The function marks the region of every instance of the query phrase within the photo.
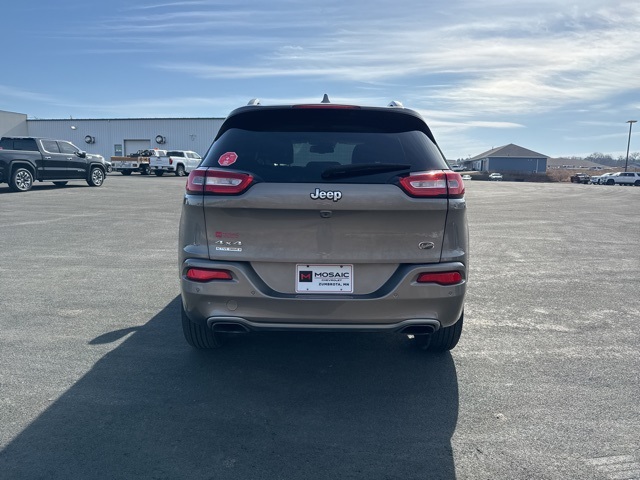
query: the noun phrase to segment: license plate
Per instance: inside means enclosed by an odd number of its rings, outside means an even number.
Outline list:
[[[353,293],[353,265],[335,264],[337,265],[316,265],[298,264],[296,267],[296,293]]]

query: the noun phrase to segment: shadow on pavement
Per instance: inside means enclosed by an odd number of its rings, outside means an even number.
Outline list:
[[[458,416],[458,390],[455,366],[450,354],[432,355],[413,349],[403,337],[369,334],[319,334],[275,333],[233,337],[222,351],[202,352],[189,348],[182,338],[178,297],[146,324],[137,329],[104,334],[88,343],[97,344],[119,340],[126,332],[132,335],[108,354],[24,430],[0,454],[1,478],[190,478],[269,479],[306,478],[311,479],[456,478],[451,443]]]

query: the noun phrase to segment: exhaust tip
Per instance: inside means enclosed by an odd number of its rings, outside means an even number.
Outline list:
[[[221,333],[248,333],[249,329],[245,326],[239,323],[227,322],[221,322],[215,323],[211,326],[214,332]]]
[[[401,330],[400,333],[410,335],[429,335],[435,332],[436,328],[432,325],[409,325]]]

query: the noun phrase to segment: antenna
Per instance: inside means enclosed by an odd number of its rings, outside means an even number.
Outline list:
[[[255,106],[256,105],[260,105],[260,100],[258,98],[254,98],[250,100],[247,105],[251,105]]]
[[[326,104],[331,103],[329,99],[328,94],[325,93],[321,102],[321,103]]]
[[[386,106],[391,107],[395,107],[404,108],[402,103],[399,101],[394,101],[396,100],[392,101]]]

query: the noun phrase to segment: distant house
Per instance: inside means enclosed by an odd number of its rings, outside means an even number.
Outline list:
[[[472,170],[488,172],[531,173],[546,173],[548,156],[535,152],[513,144],[509,144],[488,151],[467,160],[463,161],[467,170]]]

